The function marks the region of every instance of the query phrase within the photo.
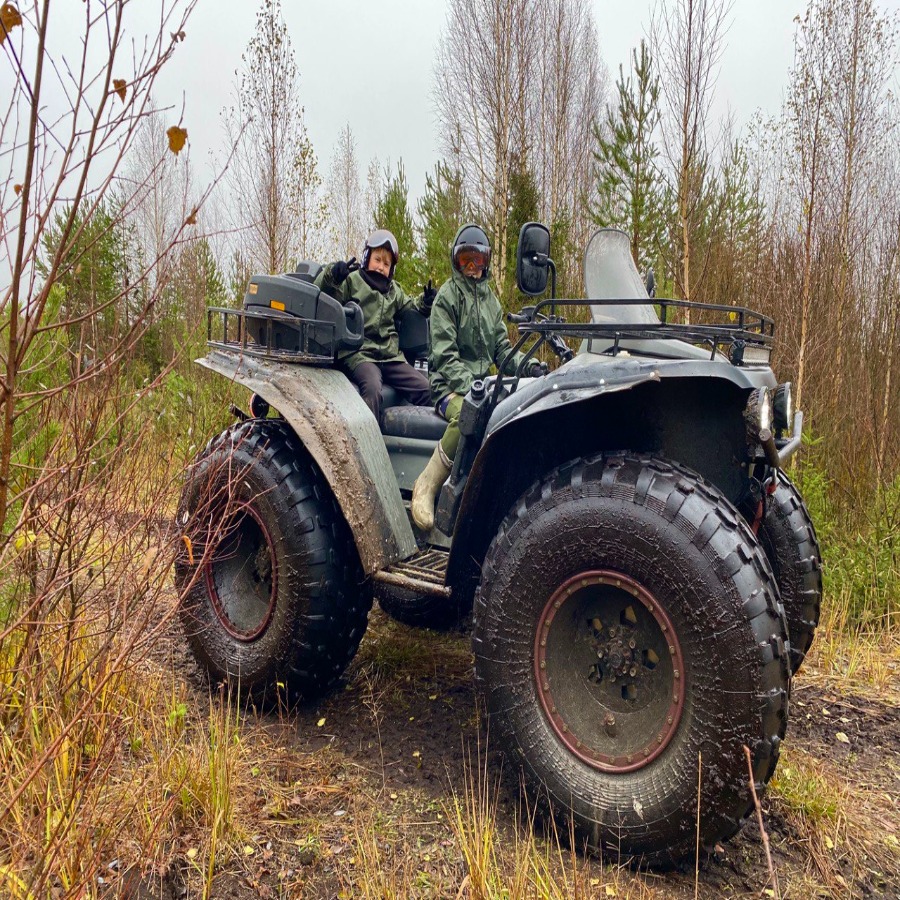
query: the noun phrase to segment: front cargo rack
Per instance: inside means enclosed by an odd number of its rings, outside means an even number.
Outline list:
[[[774,343],[774,319],[743,307],[668,299],[614,298],[610,299],[547,299],[540,301],[526,317],[509,316],[523,337],[516,346],[518,350],[528,334],[537,334],[542,344],[551,334],[593,340],[605,338],[611,341],[611,353],[618,354],[621,340],[679,340],[709,348],[711,360],[724,348],[728,349],[726,355],[735,365],[741,365],[745,347],[760,347],[771,349]],[[657,307],[660,321],[653,323],[582,323],[561,321],[555,307],[649,306]],[[673,309],[695,310],[699,313],[727,314],[729,321],[704,324],[677,323],[669,321],[669,312]]]
[[[207,343],[209,347],[274,361],[313,365],[327,366],[334,364],[336,343],[336,328],[333,322],[269,313],[259,313],[240,309],[212,307],[207,310]]]

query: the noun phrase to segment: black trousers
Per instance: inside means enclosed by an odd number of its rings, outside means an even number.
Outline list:
[[[426,375],[404,361],[382,363],[364,362],[360,364],[349,373],[352,380],[359,388],[362,398],[372,411],[376,418],[380,423],[381,405],[381,390],[383,384],[391,386],[413,405],[428,406],[431,402],[430,386]]]

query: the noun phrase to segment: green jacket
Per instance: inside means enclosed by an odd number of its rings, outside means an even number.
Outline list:
[[[406,362],[399,349],[399,337],[395,322],[396,316],[407,306],[427,314],[421,298],[411,299],[394,281],[386,294],[382,294],[367,284],[358,270],[354,271],[340,286],[335,286],[331,277],[333,263],[326,265],[315,281],[316,285],[343,303],[355,300],[363,310],[365,338],[360,349],[338,353],[338,360],[351,371],[364,362],[386,363],[391,362]]]
[[[432,399],[436,404],[451,392],[464,395],[475,380],[486,376],[493,365],[499,365],[510,351],[511,347],[500,303],[486,281],[477,283],[454,271],[448,281],[443,284],[436,295],[431,315],[431,347],[429,359],[429,375]],[[522,359],[522,354],[515,354],[506,368],[506,374],[512,374]]]

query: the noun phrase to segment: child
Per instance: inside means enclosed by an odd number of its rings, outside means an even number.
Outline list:
[[[400,351],[395,319],[402,309],[410,305],[428,316],[436,291],[429,286],[418,301],[408,297],[392,279],[399,253],[397,242],[391,231],[379,229],[368,237],[364,246],[362,262],[358,269],[351,271],[355,261],[338,261],[327,265],[316,279],[316,285],[342,302],[356,301],[363,310],[365,337],[361,349],[340,354],[338,360],[357,386],[363,399],[380,423],[382,383],[392,386],[413,405],[428,405],[430,401],[429,383],[425,374],[407,363]]]
[[[449,423],[442,439],[428,464],[415,483],[411,507],[412,517],[418,527],[427,532],[433,528],[435,498],[439,489],[449,475],[460,439],[458,421],[464,397],[474,381],[485,377],[494,365],[498,367],[510,353],[511,346],[499,301],[488,285],[491,250],[486,234],[479,226],[470,224],[458,230],[451,251],[452,275],[437,292],[431,317],[431,351],[429,359],[431,394],[437,410]],[[507,374],[514,373],[523,357],[516,353],[504,367]],[[529,367],[528,375],[543,374],[540,364],[534,361]]]

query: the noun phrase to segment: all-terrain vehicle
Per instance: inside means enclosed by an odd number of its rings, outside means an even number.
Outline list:
[[[434,411],[385,397],[383,420],[378,423],[333,360],[338,349],[360,346],[362,316],[354,303],[344,307],[313,285],[319,265],[303,262],[294,274],[253,277],[242,308],[209,311],[209,353],[197,362],[250,390],[249,412],[207,445],[187,474],[179,515],[186,549],[176,568],[186,632],[194,653],[214,679],[226,679],[252,695],[288,691],[310,699],[338,680],[359,646],[374,595],[389,613],[408,622],[436,626],[458,621],[474,609],[472,638],[477,686],[490,720],[489,739],[521,774],[534,809],[556,818],[585,845],[657,864],[672,863],[737,832],[751,808],[750,769],[758,793],[772,776],[786,729],[790,680],[814,637],[821,592],[820,557],[812,522],[784,467],[801,443],[802,414],[791,410],[790,384],[778,384],[769,365],[775,324],[748,309],[651,298],[631,256],[626,235],[606,228],[593,235],[585,255],[586,299],[557,299],[548,230],[533,222],[521,229],[516,277],[522,293],[543,298],[514,317],[526,363],[547,347],[559,358],[559,366],[541,377],[490,377],[471,386],[460,418],[462,442],[438,501],[433,532],[417,535],[408,516],[409,494],[447,424]],[[399,326],[410,359],[427,352],[427,323],[414,314]]]

